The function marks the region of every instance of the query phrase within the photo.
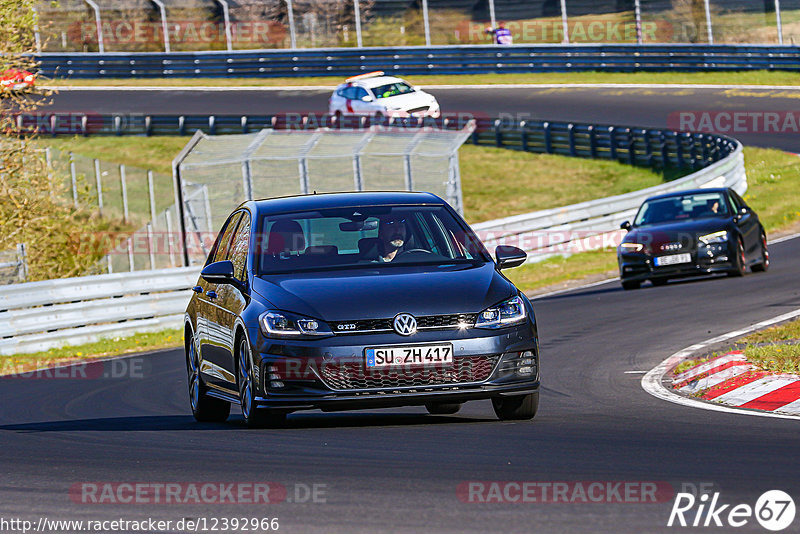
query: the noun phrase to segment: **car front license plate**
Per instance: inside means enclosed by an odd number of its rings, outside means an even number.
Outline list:
[[[691,262],[691,254],[687,253],[682,254],[655,257],[655,263],[656,267],[672,265]]]
[[[394,346],[390,347],[373,347],[365,349],[366,368],[387,368],[411,366],[450,366],[453,362],[453,353],[452,344]]]

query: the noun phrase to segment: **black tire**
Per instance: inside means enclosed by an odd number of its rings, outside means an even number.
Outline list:
[[[632,290],[639,289],[641,285],[641,282],[637,281],[622,281],[622,286],[624,290]]]
[[[762,231],[761,236],[761,249],[762,261],[752,266],[751,269],[754,272],[765,272],[769,269],[770,263],[770,259],[767,244],[766,234]]]
[[[744,276],[746,269],[746,261],[744,252],[744,248],[743,244],[741,240],[737,240],[737,245],[734,259],[733,260],[733,268],[728,272],[728,276],[735,277],[739,277]]]
[[[250,348],[246,337],[242,334],[237,353],[237,370],[238,378],[237,383],[239,390],[240,401],[243,417],[248,427],[252,428],[275,427],[283,425],[286,419],[286,413],[276,413],[264,408],[259,408],[255,402],[256,394],[256,387],[252,379],[252,360],[250,356]]]
[[[666,285],[669,279],[665,278],[653,278],[655,279],[651,279],[651,281],[652,285],[657,287]]]
[[[460,409],[462,405],[461,403],[440,403],[426,403],[425,406],[428,412],[433,415],[451,415],[457,413]]]
[[[539,392],[531,394],[505,397],[497,397],[492,399],[493,408],[498,419],[503,420],[529,420],[534,418],[538,410],[539,398]]]
[[[207,396],[206,387],[199,372],[199,358],[190,331],[186,331],[185,348],[188,379],[190,404],[194,418],[199,422],[224,422],[228,418],[231,406],[229,402]]]

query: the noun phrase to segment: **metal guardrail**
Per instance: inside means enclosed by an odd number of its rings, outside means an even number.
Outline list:
[[[44,53],[37,56],[41,63],[40,72],[48,77],[77,78],[216,77],[270,77],[349,76],[355,72],[376,70],[395,71],[406,75],[581,71],[641,71],[800,70],[800,47],[790,46],[748,45],[652,44],[556,45],[540,44],[507,46],[484,45],[420,47],[343,48],[321,49],[154,53]]]
[[[91,342],[105,336],[151,331],[180,327],[189,296],[188,289],[195,284],[200,271],[199,267],[190,267],[51,280],[0,287],[0,355],[5,355],[43,351],[58,346]]]
[[[626,194],[506,218],[472,225],[473,229],[480,235],[487,247],[503,244],[518,246],[528,252],[530,261],[538,261],[554,255],[618,244],[625,231],[620,230],[621,223],[632,218],[643,201],[655,195],[685,189],[712,187],[730,187],[743,195],[747,188],[747,181],[741,144],[730,138],[733,150],[723,158],[707,167],[682,178],[656,186]]]

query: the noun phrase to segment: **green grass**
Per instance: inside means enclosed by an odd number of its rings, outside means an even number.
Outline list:
[[[56,348],[41,352],[8,356],[0,356],[0,375],[27,372],[35,369],[112,356],[178,347],[183,346],[183,329],[170,329],[158,332],[134,334],[130,336],[107,338],[92,343]]]
[[[499,148],[463,145],[459,151],[459,158],[466,218],[470,223],[475,223],[634,191],[663,183],[665,178],[662,174],[643,167],[636,167],[614,161],[585,159],[554,155],[528,153]]]
[[[705,72],[695,73],[671,72],[652,72],[618,73],[589,71],[585,72],[551,73],[472,74],[456,75],[412,75],[403,77],[418,86],[433,85],[505,84],[681,84],[742,85],[782,85],[793,86],[800,85],[800,77],[797,73],[781,71]],[[257,86],[270,87],[293,86],[323,86],[333,88],[343,80],[340,76],[327,77],[277,78],[226,78],[222,80],[211,78],[146,78],[124,79],[54,79],[49,85],[53,87],[66,86],[159,86],[167,87],[180,86]]]
[[[744,197],[747,203],[756,210],[768,233],[779,230],[800,220],[800,165],[800,157],[777,150],[758,148],[745,148],[744,154],[748,180],[748,189]]]
[[[64,152],[73,152],[89,158],[96,158],[106,161],[149,169],[160,173],[171,174],[172,170],[171,165],[172,160],[188,142],[189,137],[171,136],[131,137],[97,137],[64,137],[45,139],[39,139],[37,142]]]
[[[543,261],[504,271],[509,279],[522,291],[527,292],[568,281],[605,273],[613,273],[617,270],[616,251],[609,249],[583,252],[564,257],[558,256]]]
[[[772,327],[745,337],[739,342],[745,344],[744,353],[749,361],[765,370],[786,373],[800,374],[800,345],[796,344],[800,341],[800,319],[785,324]]]

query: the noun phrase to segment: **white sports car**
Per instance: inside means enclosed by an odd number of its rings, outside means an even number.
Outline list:
[[[344,83],[337,86],[329,100],[329,114],[334,115],[366,115],[380,117],[431,117],[438,118],[440,114],[440,107],[435,97],[413,86],[398,77],[385,76],[383,71],[378,71],[347,78]]]

